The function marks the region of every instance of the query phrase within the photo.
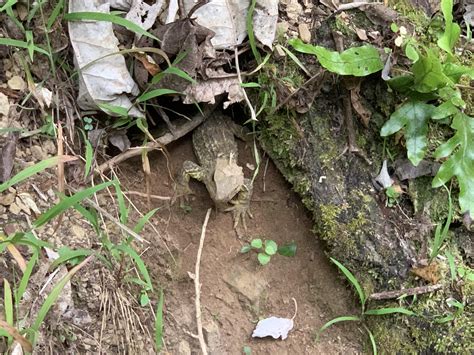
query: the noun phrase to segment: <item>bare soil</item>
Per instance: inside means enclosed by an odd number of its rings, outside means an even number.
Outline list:
[[[244,346],[249,346],[254,354],[356,354],[362,352],[363,335],[355,324],[344,324],[332,327],[316,342],[317,331],[323,324],[334,317],[357,313],[353,295],[325,256],[324,248],[311,231],[312,223],[303,206],[270,160],[266,174],[263,173],[266,157],[255,183],[251,207],[254,218],[248,221],[248,231],[234,232],[231,214],[213,211],[209,220],[201,262],[201,301],[204,331],[211,354],[241,354]],[[204,185],[193,181],[191,187],[196,194],[189,203],[190,211],[185,211],[175,204],[170,208],[155,199],[151,207],[162,207],[155,218],[160,235],[144,233],[143,237],[152,242],[149,249],[142,255],[157,286],[163,288],[165,295],[164,318],[166,351],[173,354],[200,353],[199,342],[189,334],[196,334],[194,283],[188,273],[194,273],[196,258],[202,226],[207,209],[213,206]],[[170,195],[171,187],[167,164],[174,174],[186,159],[195,161],[190,136],[168,147],[170,164],[162,153],[151,153],[151,193],[157,195]],[[297,246],[296,257],[274,256],[267,266],[259,266],[255,253],[239,254],[240,248],[254,237],[275,240],[279,246],[294,241]],[[295,311],[292,297],[298,305],[294,328],[286,340],[252,339],[251,334],[258,320],[272,316],[291,318]],[[130,190],[146,192],[140,158],[121,165],[120,181]],[[240,147],[240,163],[247,177],[252,175],[246,164],[253,163],[250,148],[242,143]],[[131,197],[141,211],[147,210],[145,198]],[[158,238],[166,242],[171,254],[159,247]]]

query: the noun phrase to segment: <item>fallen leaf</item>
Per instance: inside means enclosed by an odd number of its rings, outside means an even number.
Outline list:
[[[14,164],[14,160],[16,153],[16,147],[18,136],[18,134],[14,133],[9,133],[7,142],[6,142],[1,151],[0,162],[0,183],[7,181],[11,176],[13,169]]]
[[[413,274],[431,283],[431,284],[435,284],[439,281],[441,274],[440,276],[440,272],[439,265],[435,262],[431,262],[431,263],[425,266],[421,266],[412,268],[411,271]]]
[[[73,48],[76,67],[79,68],[79,92],[77,102],[82,109],[97,109],[99,103],[122,107],[128,110],[131,117],[143,117],[142,113],[133,105],[127,94],[135,96],[139,94],[138,86],[133,80],[129,72],[123,55],[116,55],[119,50],[118,41],[113,31],[112,23],[105,21],[68,21],[70,41]],[[100,3],[82,0],[69,0],[69,13],[81,11],[103,13],[110,13],[110,7],[108,2]]]
[[[365,107],[361,101],[360,90],[360,81],[358,81],[356,86],[350,90],[350,96],[352,105],[354,109],[357,113],[361,119],[361,121],[365,127],[368,127],[369,122],[372,113],[367,109]]]
[[[125,18],[130,21],[140,26],[145,30],[150,29],[154,24],[157,18],[161,11],[163,3],[163,0],[158,0],[152,5],[147,4],[142,0],[133,0],[132,5],[130,9]]]
[[[261,338],[270,336],[277,340],[280,336],[282,340],[288,338],[288,332],[293,329],[294,323],[292,319],[274,317],[270,317],[259,321],[254,331],[253,332],[252,337],[257,337]]]
[[[115,131],[111,133],[108,137],[109,142],[116,147],[122,152],[129,149],[131,145],[130,141],[127,136],[125,131],[121,130],[119,131]]]
[[[8,116],[10,108],[10,104],[7,96],[4,94],[0,92],[0,116],[2,116],[2,115],[6,117]]]
[[[215,96],[225,93],[228,93],[228,100],[224,104],[224,109],[228,107],[231,104],[244,100],[243,92],[239,82],[235,76],[230,78],[216,78],[205,81],[199,81],[195,84],[190,85],[182,92],[186,95],[182,103],[189,104],[197,102],[206,102],[211,104],[215,104]]]
[[[18,91],[22,91],[26,90],[27,87],[26,82],[19,76],[17,75],[8,80],[7,84],[10,89]]]
[[[387,165],[387,161],[385,160],[384,159],[382,167],[379,174],[374,180],[378,183],[379,183],[382,188],[385,189],[391,186],[392,186],[393,182],[388,172]]]

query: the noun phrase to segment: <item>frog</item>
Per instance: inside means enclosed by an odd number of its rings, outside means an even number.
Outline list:
[[[238,165],[238,148],[236,138],[247,140],[243,127],[237,124],[228,116],[216,114],[208,118],[198,127],[194,131],[192,137],[193,149],[198,163],[188,160],[184,162],[181,170],[176,179],[175,194],[181,201],[181,205],[193,192],[189,186],[190,179],[192,178],[204,184],[217,210],[223,212],[233,212],[233,227],[236,231],[241,220],[244,230],[247,230],[246,217],[254,218],[250,210],[250,202],[253,188],[251,179],[245,178],[242,167]]]

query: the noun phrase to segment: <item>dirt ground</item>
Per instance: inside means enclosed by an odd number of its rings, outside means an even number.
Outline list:
[[[253,354],[361,354],[363,335],[354,324],[335,326],[326,331],[316,343],[315,338],[318,329],[327,321],[337,316],[357,313],[353,296],[325,255],[323,246],[311,232],[312,223],[301,203],[270,160],[265,176],[262,172],[266,157],[262,165],[262,170],[255,182],[251,207],[254,218],[248,221],[248,232],[240,231],[240,238],[233,229],[231,214],[212,211],[208,225],[201,263],[201,297],[204,331],[211,354],[242,354],[244,346],[250,347]],[[200,353],[199,344],[189,333],[196,333],[194,285],[188,273],[194,273],[195,264],[201,230],[207,209],[213,206],[204,185],[193,181],[191,187],[196,194],[189,203],[191,210],[186,212],[176,205],[170,209],[155,201],[152,207],[163,207],[158,213],[158,227],[174,256],[175,261],[166,253],[152,245],[157,236],[144,234],[144,238],[151,241],[151,246],[142,256],[147,263],[152,278],[165,292],[164,320],[164,338],[167,352],[174,354]],[[295,257],[274,256],[267,266],[259,266],[255,253],[240,255],[239,251],[244,244],[255,237],[275,240],[280,246],[293,241],[297,244],[297,252]],[[286,340],[252,339],[251,334],[258,320],[272,316],[291,318],[295,311],[292,297],[296,300],[298,308],[294,328]],[[151,156],[152,176],[152,193],[158,195],[170,195],[170,188],[165,156],[154,152]],[[120,180],[130,190],[145,192],[142,174],[137,174],[141,165],[141,160],[131,160],[121,166]],[[167,148],[171,157],[171,171],[178,171],[184,160],[194,160],[190,136]],[[250,150],[242,143],[240,147],[240,165],[244,167],[245,176],[251,176],[251,172],[245,164],[254,162]],[[132,198],[138,207],[145,212],[146,204],[144,199]]]

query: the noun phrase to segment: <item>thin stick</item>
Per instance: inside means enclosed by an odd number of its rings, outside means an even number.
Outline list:
[[[381,300],[392,299],[397,298],[403,295],[411,296],[416,295],[433,292],[437,291],[443,288],[443,284],[434,284],[436,285],[431,285],[412,288],[398,290],[392,291],[388,291],[377,293],[371,294],[368,299],[375,300]]]
[[[210,208],[207,212],[202,229],[198,251],[197,256],[195,268],[194,285],[195,283],[195,299],[196,317],[198,336],[199,341],[203,355],[207,355],[208,354],[206,345],[203,334],[201,315],[200,294],[201,285],[200,282],[200,263],[205,237],[206,229],[210,215],[212,209]]]
[[[144,193],[137,191],[125,191],[123,193],[126,195],[134,196],[132,195],[143,197],[149,197],[152,199],[167,201],[171,200],[171,197],[169,196],[151,195],[146,195],[148,194]]]

